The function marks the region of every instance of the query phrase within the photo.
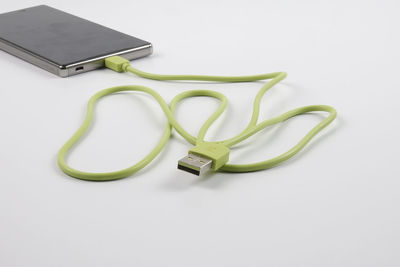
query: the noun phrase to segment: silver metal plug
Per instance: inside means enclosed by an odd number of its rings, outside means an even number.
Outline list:
[[[212,166],[212,160],[207,158],[202,157],[191,153],[189,153],[189,154],[180,160],[178,162],[178,169],[186,171],[199,176],[206,172],[210,170]]]

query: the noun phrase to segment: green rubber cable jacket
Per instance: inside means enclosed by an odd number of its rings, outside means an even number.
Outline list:
[[[84,121],[80,127],[67,142],[63,145],[58,154],[58,165],[66,174],[79,179],[94,181],[104,181],[120,179],[127,177],[138,171],[150,163],[162,150],[168,141],[171,135],[172,128],[176,130],[183,138],[193,145],[205,142],[204,138],[209,128],[224,111],[227,105],[227,100],[225,96],[218,92],[210,90],[193,90],[183,92],[174,97],[169,106],[165,101],[157,92],[150,88],[144,86],[134,85],[125,85],[105,89],[97,93],[91,97],[88,103],[86,116]],[[123,91],[138,91],[146,93],[150,95],[157,101],[168,121],[166,125],[162,136],[157,144],[143,159],[129,167],[118,171],[97,173],[93,172],[87,172],[74,169],[67,164],[65,158],[69,151],[75,144],[85,133],[90,125],[93,117],[96,103],[99,99],[110,94]],[[125,65],[124,70],[135,74],[144,78],[156,80],[189,80],[206,81],[229,82],[249,82],[270,79],[267,83],[261,87],[254,100],[252,116],[246,128],[241,132],[235,136],[229,139],[217,142],[229,147],[233,146],[248,138],[267,127],[271,126],[289,119],[297,115],[313,112],[327,112],[328,116],[314,127],[296,144],[291,149],[284,153],[268,160],[247,164],[227,164],[218,170],[228,172],[247,172],[265,170],[285,161],[292,157],[301,150],[315,135],[332,122],[335,118],[337,113],[333,107],[324,105],[316,105],[297,108],[273,118],[258,122],[260,110],[260,105],[262,98],[267,91],[286,77],[286,72],[280,72],[247,76],[216,76],[194,75],[163,75],[144,72],[136,69],[129,65]],[[183,128],[176,119],[174,114],[177,106],[184,99],[198,96],[204,96],[216,98],[220,101],[220,105],[215,111],[206,121],[201,128],[196,138]]]

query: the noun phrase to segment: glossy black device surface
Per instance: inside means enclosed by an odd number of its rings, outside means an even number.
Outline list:
[[[129,52],[143,48],[149,48],[151,54],[151,44],[145,41],[111,29],[81,18],[45,5],[41,5],[25,9],[0,14],[0,41],[7,46],[12,46],[14,50],[2,49],[22,58],[18,53],[12,53],[15,49],[24,52],[44,61],[57,65],[61,68],[65,68],[71,65],[80,64],[88,60],[105,57],[114,54]],[[35,62],[25,59],[35,64]]]

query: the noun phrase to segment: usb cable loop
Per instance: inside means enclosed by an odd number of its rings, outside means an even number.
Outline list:
[[[159,154],[170,138],[172,127],[186,140],[194,146],[185,157],[178,162],[178,168],[195,174],[200,175],[211,169],[215,171],[238,172],[247,172],[263,170],[274,166],[290,158],[300,151],[314,136],[333,121],[336,116],[336,110],[332,107],[324,105],[316,105],[297,108],[273,118],[257,123],[259,117],[261,100],[266,91],[285,78],[287,73],[283,72],[246,76],[217,76],[195,75],[163,75],[147,73],[136,69],[129,65],[129,61],[120,57],[116,56],[105,59],[106,67],[118,72],[130,72],[145,78],[157,80],[189,80],[231,82],[247,82],[270,79],[258,92],[253,103],[253,112],[250,122],[242,132],[227,140],[216,142],[208,142],[204,141],[207,130],[226,108],[227,100],[225,96],[219,92],[208,90],[192,90],[181,93],[174,97],[169,106],[157,92],[145,86],[134,85],[118,86],[102,90],[91,97],[88,103],[86,117],[82,125],[60,150],[58,154],[58,165],[66,174],[79,179],[95,181],[102,181],[120,179],[131,175],[146,166]],[[168,120],[163,134],[157,145],[139,162],[125,169],[113,172],[95,173],[82,171],[74,169],[66,163],[65,158],[69,151],[87,130],[92,120],[96,102],[104,96],[122,91],[140,91],[150,94],[159,104]],[[284,121],[297,115],[317,111],[321,111],[330,113],[325,119],[314,127],[294,146],[288,151],[278,156],[268,160],[247,164],[228,164],[229,158],[229,148],[248,138],[267,127]],[[188,133],[176,120],[174,114],[177,104],[183,99],[197,96],[204,96],[213,97],[222,101],[216,111],[208,118],[199,131],[197,138]]]
[[[252,117],[246,128],[242,132],[231,138],[226,140],[215,142],[208,142],[204,141],[205,136],[208,129],[223,112],[227,104],[227,100],[225,96],[215,91],[199,90],[184,92],[176,96],[171,103],[171,109],[173,113],[177,103],[185,98],[196,96],[211,96],[220,100],[221,104],[202,126],[196,138],[188,133],[183,129],[175,128],[179,134],[195,147],[190,150],[187,156],[181,159],[178,163],[178,168],[195,174],[200,175],[211,169],[215,171],[219,170],[229,172],[247,172],[263,170],[270,168],[290,158],[300,151],[315,135],[333,121],[337,115],[335,109],[329,106],[323,105],[314,105],[297,108],[273,118],[257,123],[259,116],[262,97],[268,90],[281,80],[286,77],[286,73],[277,73],[273,79],[261,88],[254,101]],[[229,148],[252,136],[262,130],[268,127],[284,121],[297,115],[316,111],[321,111],[329,113],[328,117],[314,127],[294,146],[288,151],[274,158],[267,160],[249,164],[226,164],[229,160]]]

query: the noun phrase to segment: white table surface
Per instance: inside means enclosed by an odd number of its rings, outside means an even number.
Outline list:
[[[192,146],[175,134],[159,157],[143,170],[129,178],[113,182],[95,183],[70,178],[61,172],[56,163],[56,152],[82,122],[87,99],[101,89],[122,84],[139,84],[155,88],[168,102],[179,92],[190,89],[214,89],[227,95],[229,102],[228,110],[206,137],[210,140],[226,139],[244,128],[250,117],[252,101],[262,83],[229,84],[207,83],[169,83],[146,80],[130,74],[120,74],[104,69],[63,79],[0,51],[1,86],[0,96],[0,266],[75,266],[400,266],[400,232],[400,172],[399,168],[400,84],[398,77],[400,69],[399,1],[288,1],[175,1],[45,1],[54,7],[152,42],[155,48],[152,56],[131,63],[140,69],[157,73],[238,75],[282,71],[288,71],[288,78],[265,95],[261,118],[267,118],[301,105],[328,104],[338,109],[338,118],[295,158],[273,169],[249,174],[216,173],[203,179],[175,169],[177,162]],[[101,100],[97,108],[95,122],[89,134],[71,154],[68,161],[74,167],[90,171],[109,171],[129,166],[144,156],[160,137],[166,121],[157,105],[150,97],[135,93],[114,95]],[[321,119],[323,115],[308,115],[298,117],[256,136],[231,153],[233,163],[259,161],[285,151]],[[186,100],[178,109],[178,120],[194,135],[204,120],[217,107],[217,101],[205,98]],[[0,5],[0,13],[44,3],[40,1],[5,0]]]

